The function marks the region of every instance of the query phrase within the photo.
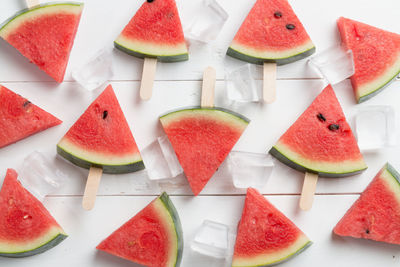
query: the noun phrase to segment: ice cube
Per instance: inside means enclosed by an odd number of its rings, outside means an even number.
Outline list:
[[[97,89],[108,81],[113,77],[114,73],[113,69],[112,50],[108,48],[103,48],[95,53],[89,60],[76,69],[72,71],[72,76],[81,86],[90,91]]]
[[[200,42],[207,43],[216,39],[221,30],[225,23],[228,18],[228,14],[219,4],[216,0],[203,0],[202,5],[195,9],[193,14],[187,24],[188,26],[184,29],[185,37]]]
[[[230,251],[230,245],[231,241],[230,235],[231,235],[229,226],[216,222],[205,220],[200,227],[196,233],[194,238],[191,244],[191,249],[201,254],[221,259],[227,257]]]
[[[167,136],[163,136],[157,138],[157,139],[141,151],[141,154],[150,180],[155,180],[171,178],[175,177],[183,172],[183,170],[177,158],[174,150],[171,143],[169,141]]]
[[[356,133],[360,149],[365,151],[370,150],[377,150],[386,147],[394,146],[397,142],[396,138],[395,111],[393,107],[389,106],[368,106],[359,109],[356,116]]]
[[[319,53],[314,56],[308,61],[310,65],[316,69],[329,83],[333,85],[338,83],[353,75],[355,70],[354,71],[354,67],[353,54],[351,50],[347,50],[340,46],[335,46],[327,49]]]
[[[66,181],[67,175],[63,173],[60,169],[56,168],[55,164],[52,164],[51,161],[39,152],[35,151],[29,155],[25,158],[18,178],[22,185],[29,191],[37,198],[42,202],[46,196],[54,192],[58,189],[61,188]]]
[[[254,77],[256,69],[252,64],[245,64],[241,66],[232,70],[228,70],[225,75],[225,91],[227,99],[235,103],[236,102],[242,103],[247,102],[257,102],[261,101],[262,97],[262,90],[261,86],[257,86]]]
[[[269,154],[265,153],[251,153],[247,152],[231,151],[227,158],[226,163],[229,174],[232,178],[233,183],[236,188],[244,188],[253,187],[259,189],[263,189],[266,185],[273,171],[274,165],[272,158]]]

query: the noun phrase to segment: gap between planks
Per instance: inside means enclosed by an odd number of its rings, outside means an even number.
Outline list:
[[[151,197],[158,196],[161,194],[112,194],[106,195],[102,194],[98,194],[97,197]],[[237,197],[235,196],[241,197],[246,195],[245,191],[244,193],[240,194],[206,194],[195,196],[198,197]],[[362,193],[317,193],[314,195],[319,196],[350,196],[359,195]],[[78,198],[84,196],[79,194],[77,195],[49,195],[45,197],[49,198]],[[284,194],[276,193],[270,193],[266,194],[262,194],[262,195],[267,196],[285,196],[289,197],[294,196],[300,196],[300,193],[288,193]],[[194,197],[194,195],[192,194],[168,194],[169,196],[180,197]]]
[[[180,80],[176,79],[166,80],[164,79],[154,80],[154,82],[202,82],[202,78],[200,79],[190,79]],[[48,81],[6,81],[8,80],[2,81],[0,79],[0,83],[53,83],[57,85],[60,84],[54,81],[52,81],[46,80]],[[314,81],[315,80],[319,80],[323,81],[325,79],[321,78],[314,78],[310,77],[312,78],[278,78],[275,80],[280,81],[278,80],[285,81],[299,81],[303,80],[305,81],[310,80]],[[141,82],[141,80],[134,80],[136,79],[131,80],[127,79],[129,80],[109,80],[109,83],[124,82]],[[76,81],[70,80],[66,80],[62,82],[65,83],[77,83]],[[217,78],[216,81],[218,82],[222,82],[226,80],[222,78],[221,78]],[[257,78],[256,81],[262,81],[263,79],[261,78]]]

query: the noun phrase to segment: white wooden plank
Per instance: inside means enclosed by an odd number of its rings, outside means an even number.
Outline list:
[[[400,25],[395,23],[400,7],[400,1],[394,0],[373,1],[357,0],[349,1],[345,0],[327,1],[312,0],[304,1],[298,1],[290,0],[292,5],[318,49],[325,49],[340,42],[336,26],[336,19],[340,16],[345,16],[361,20],[370,24],[395,32],[400,33]],[[79,28],[65,79],[71,81],[71,70],[79,66],[96,51],[106,46],[112,46],[113,42],[143,1],[117,0],[113,1],[101,0],[84,0],[85,8]],[[236,0],[234,5],[231,0],[219,0],[220,4],[226,9],[230,16],[217,40],[206,46],[191,44],[190,49],[190,61],[178,63],[160,63],[157,69],[156,80],[201,80],[203,70],[210,65],[217,69],[218,80],[224,77],[224,69],[240,65],[242,62],[225,56],[226,50],[240,25],[255,1]],[[52,81],[49,77],[25,59],[4,42],[0,40],[0,82],[9,81]],[[140,80],[143,61],[114,50],[115,72],[114,80]],[[278,67],[278,78],[302,78],[319,77],[306,64],[306,59],[302,61],[284,66]],[[202,0],[181,1],[178,4],[184,28]],[[3,21],[23,7],[22,1],[8,0],[2,0],[0,12],[0,21]],[[258,69],[258,77],[262,78],[262,70],[261,65]]]
[[[252,121],[234,149],[241,151],[265,153],[323,89],[322,81],[314,80],[295,81],[291,80],[278,80],[277,85],[278,96],[275,103],[269,105],[251,104],[244,106],[228,106],[223,95],[224,82],[216,82],[216,105],[232,109],[249,117]],[[7,83],[5,85],[64,120],[63,124],[23,140],[0,150],[0,182],[4,175],[7,167],[19,167],[24,157],[35,150],[40,150],[51,157],[55,156],[55,145],[101,90],[92,93],[85,91],[74,83],[65,83],[56,88],[50,83]],[[152,99],[147,102],[139,101],[139,82],[118,82],[112,83],[140,149],[151,143],[155,138],[164,134],[161,126],[158,121],[158,116],[171,110],[187,106],[200,105],[201,82],[156,82]],[[385,149],[378,153],[364,154],[369,169],[361,175],[338,179],[320,178],[317,187],[317,193],[338,193],[361,192],[387,160],[400,170],[399,147]],[[104,175],[99,190],[100,195],[129,194],[156,194],[162,190],[152,184],[147,188],[145,183],[147,179],[144,172],[123,175]],[[263,192],[271,194],[300,193],[304,175],[276,161],[276,167],[269,182]],[[56,163],[70,175],[70,182],[57,194],[82,194],[88,171],[61,161]],[[400,82],[395,82],[376,97],[360,106],[388,104],[392,106],[400,114],[398,102],[400,98]],[[235,194],[244,192],[234,188],[229,177],[224,176],[218,172],[205,188],[202,194]],[[336,87],[337,95],[351,123],[358,106],[354,104],[355,100],[349,82]],[[192,194],[185,180],[183,179],[183,185],[168,192],[176,194]]]
[[[14,267],[25,266],[39,266],[43,267],[58,266],[94,266],[98,267],[117,266],[139,266],[129,262],[96,250],[96,245],[150,202],[154,197],[98,197],[96,207],[90,212],[85,211],[80,207],[81,199],[74,197],[58,197],[45,200],[45,204],[64,229],[70,235],[67,239],[56,247],[40,255],[19,259],[0,258],[0,266]],[[305,212],[298,211],[298,196],[269,196],[268,199],[297,225],[315,243],[299,256],[279,266],[285,267],[294,266],[359,266],[370,267],[383,266],[388,267],[400,265],[400,253],[397,246],[370,241],[339,237],[332,234],[332,229],[358,196],[316,196],[314,207],[311,211]],[[179,213],[183,228],[185,242],[182,267],[202,267],[206,266],[219,267],[228,266],[229,263],[214,262],[207,258],[190,252],[190,243],[197,229],[205,219],[211,220],[230,225],[234,230],[240,218],[244,200],[244,196],[228,196],[224,197],[171,197]]]

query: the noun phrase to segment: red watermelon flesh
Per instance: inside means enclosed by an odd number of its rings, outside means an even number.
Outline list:
[[[243,210],[241,219],[239,223],[232,264],[233,267],[246,266],[264,266],[276,264],[288,259],[302,251],[312,244],[312,243],[299,228],[269,202],[255,189],[248,188],[245,203]]]
[[[346,213],[333,230],[335,234],[342,236],[348,236],[356,238],[363,238],[400,245],[400,175],[390,164],[386,164],[383,168],[372,181],[358,199]]]
[[[0,256],[15,257],[19,257],[28,256],[43,252],[56,245],[66,238],[66,235],[60,226],[41,203],[21,185],[17,179],[17,174],[15,170],[9,169],[3,183],[0,193]]]
[[[184,171],[194,195],[198,195],[213,175],[232,149],[249,123],[247,119],[239,115],[223,109],[215,108],[194,108],[176,111],[160,117],[162,125],[173,147],[179,161]]]
[[[174,61],[187,60],[187,56],[188,52],[178,11],[175,0],[155,0],[151,1],[145,1],[125,28],[115,42],[116,47],[130,54],[140,57],[157,57],[161,60],[168,61]]]
[[[0,148],[18,141],[24,138],[46,129],[62,123],[60,120],[33,104],[31,102],[3,86],[0,85],[0,129],[1,127],[0,136]]]
[[[281,64],[289,63],[307,56],[315,52],[315,48],[311,40],[302,24],[294,12],[287,0],[258,0],[255,4],[238,31],[228,51],[228,55],[253,63],[257,63],[261,64],[265,61],[272,61]]]
[[[97,249],[101,250],[114,255],[146,266],[155,267],[166,267],[179,266],[181,259],[183,246],[182,231],[178,215],[174,207],[167,194],[163,193],[159,198],[157,198],[98,245]]]
[[[284,133],[275,146],[271,149],[270,153],[286,164],[301,171],[307,171],[317,173],[322,176],[331,177],[337,177],[344,176],[356,173],[366,169],[366,166],[356,140],[342,110],[339,102],[330,84],[324,89],[307,109],[288,130]]]
[[[346,48],[352,50],[354,56],[355,72],[351,79],[352,85],[358,102],[365,101],[377,93],[388,83],[400,73],[400,34],[390,32],[356,21],[341,17],[337,22],[343,44]]]
[[[109,85],[86,110],[57,145],[58,153],[79,166],[86,168],[97,165],[103,168],[103,172],[116,173],[132,172],[144,168],[140,153],[125,117],[111,85]]]
[[[8,20],[4,26],[0,29],[0,36],[19,51],[23,55],[58,82],[62,82],[64,77],[69,57],[80,20],[83,4],[77,3],[59,3],[55,4],[48,4],[24,10]]]

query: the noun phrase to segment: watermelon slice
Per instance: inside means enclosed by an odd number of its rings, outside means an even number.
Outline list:
[[[17,179],[17,175],[16,171],[12,169],[8,169],[0,193],[0,256],[9,257],[26,257],[45,252],[62,242],[67,236],[63,230],[42,204],[31,194],[23,187]]]
[[[0,148],[8,145],[41,131],[62,123],[60,120],[33,104],[31,102],[3,86],[0,85],[0,130]]]
[[[342,177],[352,175],[364,171],[367,167],[361,154],[355,138],[342,110],[337,98],[330,84],[319,95],[308,108],[286,132],[272,148],[269,152],[282,162],[299,171],[317,173],[322,177]]]
[[[291,63],[309,56],[315,52],[315,47],[299,19],[297,17],[287,0],[258,0],[255,4],[238,31],[232,43],[227,52],[228,55],[241,60],[256,64],[262,64],[265,62],[274,62],[280,65]]]
[[[144,169],[144,165],[138,148],[111,85],[109,85],[103,92],[87,109],[74,125],[70,129],[57,145],[57,152],[66,159],[79,166],[88,169],[93,166],[103,168],[103,172],[108,173],[125,173],[132,172]]]
[[[19,51],[19,52],[58,82],[62,82],[68,62],[70,52],[72,47],[79,23],[83,7],[82,3],[67,2],[69,3],[51,3],[45,4],[29,9],[24,9],[13,16],[0,26],[0,36]]]
[[[114,43],[115,47],[131,55],[141,58],[148,57],[152,57],[165,62],[174,62],[188,60],[188,52],[183,33],[182,27],[175,0],[154,0],[150,1],[145,1],[116,40]]]
[[[233,267],[247,266],[268,266],[277,264],[287,260],[297,255],[309,247],[312,243],[302,231],[292,222],[269,202],[255,189],[248,188],[245,203],[241,219],[239,223],[232,264]]]
[[[194,195],[198,195],[226,157],[238,140],[249,123],[248,119],[236,113],[220,108],[203,108],[195,107],[172,112],[160,117],[161,123],[174,149],[178,159],[186,175]]]
[[[179,266],[181,261],[183,249],[183,236],[181,223],[177,212],[168,195],[164,192],[161,196],[157,198],[122,226],[114,232],[97,246],[98,249],[119,257],[150,267],[166,267]]]
[[[337,23],[340,33],[343,45],[348,49],[352,50],[354,56],[355,72],[351,79],[352,84],[358,104],[365,101],[376,95],[390,83],[400,72],[400,35],[379,29],[363,23],[341,17]]]
[[[390,164],[386,164],[383,168],[372,181],[359,198],[346,213],[342,219],[338,223],[333,230],[335,234],[342,236],[348,236],[356,238],[363,238],[400,245],[400,175]]]

